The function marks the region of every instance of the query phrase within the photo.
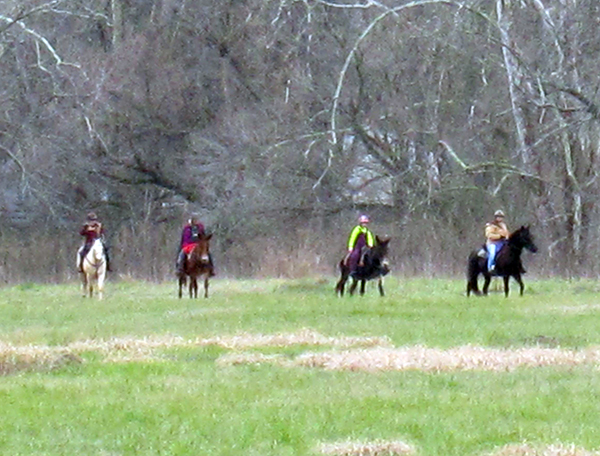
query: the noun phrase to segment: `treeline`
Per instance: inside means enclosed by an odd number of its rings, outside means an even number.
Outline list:
[[[197,213],[214,234],[213,248],[221,274],[231,276],[305,275],[333,273],[347,234],[361,211],[371,214],[375,231],[394,238],[390,246],[395,271],[404,274],[462,274],[468,252],[483,241],[483,225],[499,207],[507,213],[510,227],[530,224],[540,248],[530,273],[595,276],[599,273],[598,150],[599,145],[598,66],[600,5],[597,1],[521,0],[410,1],[234,0],[219,2],[204,0],[7,0],[0,8],[0,281],[67,280],[73,277],[79,226],[88,210],[95,210],[106,224],[117,271],[124,276],[155,280],[171,277],[181,225],[189,213]]]

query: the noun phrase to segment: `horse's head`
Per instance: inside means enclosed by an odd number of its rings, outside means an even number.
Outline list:
[[[383,239],[378,236],[375,236],[376,240],[376,243],[372,249],[371,252],[373,258],[377,258],[383,260],[387,256],[388,252],[388,245],[391,238]]]
[[[520,248],[525,248],[534,253],[538,250],[533,240],[533,237],[530,232],[529,226],[521,226],[520,228],[511,234],[509,241]]]
[[[213,234],[200,234],[197,241],[196,245],[192,251],[191,258],[198,263],[209,264],[209,242]]]
[[[386,258],[388,253],[388,245],[391,238],[383,239],[376,235],[376,242],[375,244],[366,255],[366,259],[373,267],[377,268],[381,268],[387,274],[389,271],[389,266]]]

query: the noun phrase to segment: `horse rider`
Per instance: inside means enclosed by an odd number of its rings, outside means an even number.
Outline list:
[[[364,256],[368,248],[372,248],[375,243],[375,237],[372,232],[368,227],[370,220],[368,216],[363,214],[359,217],[357,225],[351,230],[347,244],[348,252],[344,261],[345,265],[349,267],[351,273],[356,271],[357,267],[362,267],[363,265]]]
[[[94,212],[89,212],[85,221],[80,230],[79,234],[85,238],[85,241],[79,252],[80,255],[79,260],[79,272],[83,273],[83,261],[96,239],[100,239],[103,245],[106,258],[107,271],[110,271],[110,264],[108,250],[104,241],[104,236],[105,232],[102,224]]]
[[[485,229],[486,245],[488,256],[487,262],[488,272],[491,274],[495,272],[495,260],[497,255],[508,239],[510,234],[507,226],[504,220],[506,216],[502,210],[497,210],[494,214],[494,221],[486,223]]]
[[[176,270],[178,274],[183,274],[185,271],[185,264],[187,256],[190,254],[197,243],[200,236],[204,236],[206,234],[204,225],[199,221],[197,216],[192,215],[182,230],[180,243],[176,266]],[[214,268],[212,257],[209,252],[209,263],[213,270]],[[209,274],[214,277],[214,271]]]

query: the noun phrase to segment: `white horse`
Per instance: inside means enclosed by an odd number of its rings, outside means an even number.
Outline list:
[[[89,295],[90,299],[93,295],[95,285],[99,301],[103,299],[104,284],[106,276],[107,264],[106,256],[102,242],[100,239],[96,239],[83,260],[82,286],[83,298]],[[80,257],[79,253],[83,247],[79,249],[78,256],[78,263]]]

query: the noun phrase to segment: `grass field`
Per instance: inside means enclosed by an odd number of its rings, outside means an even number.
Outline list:
[[[80,298],[77,285],[22,285],[0,290],[0,455],[228,455],[411,454],[426,456],[481,456],[591,455],[600,449],[600,282],[527,279],[524,298],[514,291],[507,300],[498,292],[486,298],[464,297],[465,280],[387,280],[385,298],[379,298],[372,283],[365,297],[334,297],[332,280],[212,281],[210,299],[176,299],[176,284],[108,283],[104,302]]]

